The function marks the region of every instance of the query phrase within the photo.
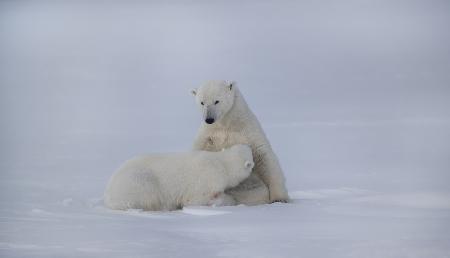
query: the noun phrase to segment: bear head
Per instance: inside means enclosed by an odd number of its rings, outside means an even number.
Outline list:
[[[227,164],[229,165],[228,169],[230,174],[233,179],[232,185],[236,185],[246,178],[250,175],[255,164],[254,164],[252,152],[251,148],[247,145],[242,144],[238,144],[222,151],[229,154]]]
[[[197,89],[194,89],[190,92],[196,97],[196,101],[202,112],[203,116],[203,121],[207,124],[213,124],[218,121],[226,115],[229,110],[233,107],[235,96],[235,91],[234,82],[219,81],[208,81],[202,86]]]

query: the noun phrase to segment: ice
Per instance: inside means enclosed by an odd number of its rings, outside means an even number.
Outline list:
[[[381,194],[350,199],[349,201],[357,203],[365,203],[374,205],[391,206],[397,206],[413,208],[422,209],[441,209],[443,210],[450,209],[450,193],[441,193],[423,192],[421,193],[412,193],[390,194]]]
[[[290,192],[290,197],[295,200],[295,199],[304,200],[313,199],[311,200],[326,199],[331,199],[352,196],[366,195],[370,193],[370,191],[362,189],[352,188],[340,188],[338,189],[325,189],[309,191],[298,191]]]
[[[185,207],[182,209],[182,213],[199,216],[212,216],[226,214],[231,212],[228,211],[223,211],[211,209],[199,208]]]
[[[450,29],[449,1],[402,0],[358,1],[148,1],[70,1],[0,1],[0,257],[320,257],[431,258],[450,257]],[[292,202],[256,206],[210,207],[185,207],[181,210],[151,212],[139,210],[115,211],[107,209],[102,202],[103,192],[109,178],[123,161],[142,153],[184,151],[190,149],[200,122],[200,115],[189,91],[209,79],[234,80],[260,121],[285,172]]]

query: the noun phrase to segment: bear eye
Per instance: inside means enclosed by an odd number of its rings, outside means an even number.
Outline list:
[[[219,102],[217,99],[214,104],[217,105]]]
[[[201,102],[201,105],[204,105],[204,102]]]

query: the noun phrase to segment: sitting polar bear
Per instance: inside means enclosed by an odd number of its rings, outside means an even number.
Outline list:
[[[277,158],[256,117],[252,112],[238,89],[233,82],[218,81],[209,81],[198,89],[192,90],[192,94],[196,97],[196,101],[202,112],[204,121],[201,125],[194,143],[194,150],[217,151],[238,144],[247,144],[252,148],[255,166],[250,176],[235,188],[227,189],[226,193],[230,195],[239,203],[250,205],[254,205],[279,201],[286,202],[290,199],[285,185],[285,179],[281,168]]]
[[[107,186],[104,197],[105,205],[111,209],[124,210],[128,209],[159,210],[172,210],[191,205],[231,205],[235,204],[233,199],[224,194],[225,189],[236,186],[242,181],[249,176],[254,165],[251,149],[245,145],[236,145],[228,149],[219,152],[197,151],[183,153],[147,155],[134,158],[126,162],[112,177]]]

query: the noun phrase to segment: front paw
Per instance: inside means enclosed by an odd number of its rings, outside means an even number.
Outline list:
[[[209,206],[231,206],[236,205],[236,200],[235,202],[234,198],[227,194],[223,193],[215,193],[212,198],[208,203]]]
[[[288,203],[289,201],[289,197],[286,191],[280,191],[278,192],[270,192],[270,203],[279,202],[284,203]]]
[[[271,203],[278,203],[276,202],[283,203],[288,203],[289,201],[289,199],[279,199],[275,200],[271,200],[270,204]]]

